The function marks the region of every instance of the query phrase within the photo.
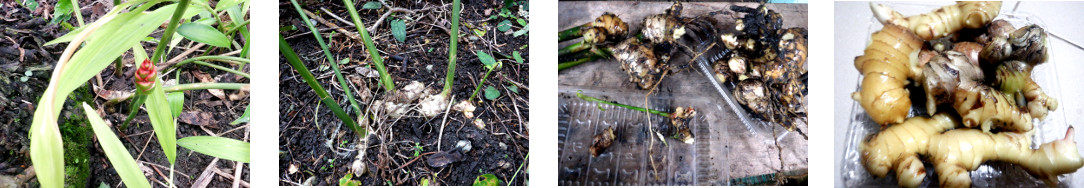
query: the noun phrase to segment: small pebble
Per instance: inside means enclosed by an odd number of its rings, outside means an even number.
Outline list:
[[[507,145],[504,143],[503,142],[499,142],[498,147],[499,145],[500,150],[505,150],[507,149]]]
[[[472,148],[471,142],[466,140],[461,140],[456,144],[456,148],[460,148],[464,153],[469,152]]]

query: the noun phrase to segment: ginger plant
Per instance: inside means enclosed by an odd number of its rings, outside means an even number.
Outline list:
[[[171,166],[176,163],[176,137],[174,116],[166,96],[159,69],[169,67],[168,65],[155,65],[155,62],[162,62],[163,50],[168,42],[161,42],[152,58],[148,58],[141,42],[147,36],[156,31],[159,27],[145,27],[149,25],[160,25],[168,22],[167,28],[160,41],[169,41],[182,19],[187,20],[198,13],[200,9],[187,9],[191,5],[206,10],[215,10],[203,2],[193,2],[186,0],[166,3],[153,0],[132,0],[115,6],[108,12],[93,22],[82,26],[45,44],[68,43],[54,69],[49,85],[37,104],[32,125],[29,134],[31,138],[30,155],[42,187],[62,187],[64,183],[64,155],[57,123],[57,119],[63,107],[65,99],[77,88],[81,87],[130,49],[137,63],[133,81],[137,87],[138,96],[133,105],[133,112],[140,106],[144,106],[162,150]],[[107,154],[121,176],[143,175],[137,166],[116,164],[118,158],[132,157],[119,154],[128,151],[111,147]],[[235,89],[247,87],[233,84],[225,85],[208,84],[202,85],[171,86],[173,91],[204,88]],[[203,33],[217,33],[216,37],[207,41],[231,41],[216,29],[195,31]],[[146,187],[140,181],[125,177],[121,177],[129,187]],[[107,131],[101,131],[96,128],[95,132],[101,140]],[[185,37],[193,41],[207,39],[190,36]],[[229,61],[247,63],[247,59]],[[93,116],[88,113],[91,118],[91,124],[95,124]],[[236,1],[243,4],[247,7],[246,1]],[[236,9],[237,3],[229,6]],[[214,22],[224,26],[228,25],[220,22]],[[172,179],[167,182],[172,185]]]

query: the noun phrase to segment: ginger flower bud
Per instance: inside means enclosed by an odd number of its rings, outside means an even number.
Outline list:
[[[155,82],[157,77],[157,73],[156,69],[154,65],[151,61],[145,60],[139,67],[139,68],[135,73],[135,84],[139,91],[144,92],[149,92],[151,88],[155,85]]]

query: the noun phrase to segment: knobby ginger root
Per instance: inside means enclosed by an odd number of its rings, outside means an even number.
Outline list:
[[[987,23],[993,20],[999,13],[1001,6],[1001,2],[983,1],[976,1],[974,2],[957,2],[956,4],[945,6],[928,13],[906,17],[886,5],[870,3],[870,7],[877,19],[884,25],[895,25],[907,28],[924,40],[930,40],[943,37],[960,30],[964,28],[981,28]]]
[[[1032,117],[1028,112],[1022,112],[1015,103],[1007,98],[1005,94],[991,87],[975,82],[967,82],[960,85],[954,93],[954,101],[953,106],[961,116],[965,127],[981,127],[983,131],[987,132],[995,125],[1004,130],[1023,132],[1033,130]]]
[[[1058,105],[1058,101],[1054,98],[1047,95],[1041,89],[1035,81],[1029,78],[1024,86],[1022,91],[1025,99],[1027,100],[1028,110],[1031,116],[1035,118],[1043,118],[1050,111],[1056,110]]]
[[[1025,169],[1032,175],[1042,180],[1049,186],[1058,186],[1057,175],[1075,172],[1079,168],[1084,166],[1084,159],[1080,156],[1073,138],[1073,128],[1071,127],[1067,130],[1065,138],[1050,143],[1042,144],[1036,151],[1030,148],[1030,135],[1026,133],[1005,132],[993,134],[973,129],[961,129],[949,131],[943,134],[931,137],[929,141],[928,157],[935,166],[939,181],[942,187],[969,187],[971,183],[969,171],[974,170],[982,163],[986,161],[1004,161],[1019,165]]]
[[[1063,139],[1041,145],[1036,151],[1029,148],[1031,142],[1029,133],[1005,132],[994,134],[974,129],[959,129],[947,131],[959,124],[952,116],[941,113],[929,118],[921,117],[910,118],[901,124],[889,127],[881,132],[866,138],[860,145],[861,162],[868,172],[879,178],[886,176],[891,171],[896,172],[899,185],[905,187],[915,187],[921,184],[927,174],[919,155],[923,155],[934,164],[942,187],[968,187],[971,182],[968,172],[975,169],[985,161],[1004,161],[1022,166],[1032,175],[1055,187],[1058,175],[1074,172],[1084,165],[1084,158],[1080,157],[1076,144],[1072,137],[1074,131],[1071,126]]]
[[[918,156],[927,153],[927,145],[931,137],[954,127],[959,123],[952,116],[942,113],[929,118],[923,117],[916,117],[910,118],[900,124],[889,127],[882,131],[867,138],[860,145],[861,160],[866,170],[876,177],[884,177],[889,171],[895,171],[899,180],[899,185],[906,187],[916,187],[921,183],[926,174],[924,167]]]
[[[969,57],[956,51],[946,51],[945,53],[936,55],[923,67],[923,73],[925,77],[922,83],[927,95],[927,110],[931,113],[935,113],[937,109],[937,104],[950,104],[962,116],[964,127],[976,127],[981,126],[984,131],[988,131],[995,125],[999,128],[1012,131],[1024,132],[1032,129],[1032,118],[1030,114],[1021,110],[1020,106],[1004,92],[983,84],[984,75],[977,62],[971,62]]]
[[[855,67],[864,75],[860,91],[852,94],[852,98],[858,101],[876,123],[883,125],[901,123],[906,117],[911,105],[909,91],[904,88],[905,84],[909,83],[908,79],[916,79],[921,78],[922,71],[917,64],[917,55],[923,42],[919,38],[905,28],[891,25],[886,25],[883,29],[872,34],[872,41],[865,50],[864,55],[855,58]]]

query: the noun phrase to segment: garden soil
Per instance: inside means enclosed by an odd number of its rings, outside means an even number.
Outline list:
[[[478,50],[488,52],[504,63],[503,68],[490,74],[483,87],[492,86],[500,90],[500,97],[487,101],[479,90],[474,118],[485,122],[485,128],[474,127],[473,122],[454,110],[429,118],[412,111],[400,119],[381,117],[383,123],[373,124],[365,161],[369,172],[351,176],[362,185],[420,185],[425,180],[430,185],[471,185],[479,175],[492,174],[500,179],[500,184],[527,185],[529,165],[525,159],[529,150],[528,107],[528,63],[515,63],[512,56],[514,50],[528,60],[528,35],[514,37],[510,32],[520,29],[518,24],[506,33],[498,31],[496,27],[505,17],[491,18],[505,5],[501,2],[463,0],[456,74],[451,94],[457,103],[471,95],[486,70],[475,54]],[[295,70],[280,56],[279,181],[279,185],[339,185],[341,179],[351,172],[350,166],[357,154],[358,136],[331,113]],[[449,33],[443,29],[450,27],[451,3],[404,1],[386,1],[392,7],[413,10],[430,9],[416,14],[397,13],[388,19],[414,19],[406,23],[406,41],[396,41],[390,31],[390,20],[385,21],[370,34],[398,88],[414,81],[424,83],[435,95],[443,87],[448,57]],[[297,12],[289,2],[279,2],[280,32],[321,84],[350,115],[355,116],[323,53]],[[366,77],[364,72],[370,57],[362,44],[325,24],[313,21],[325,38],[335,59],[351,58],[349,62],[339,66],[352,87],[363,110],[375,99],[382,99],[385,94],[376,77]],[[357,30],[334,16],[350,21],[350,17],[340,1],[301,1],[302,8],[355,34]],[[442,167],[428,166],[429,158],[439,151],[453,151],[459,141],[469,141],[473,149],[462,154],[461,160]],[[374,10],[361,8],[365,2],[358,2],[358,13],[366,27],[372,26],[381,15],[389,10],[388,6]],[[517,6],[507,8],[516,13],[521,9]],[[481,38],[474,29],[487,32]]]

